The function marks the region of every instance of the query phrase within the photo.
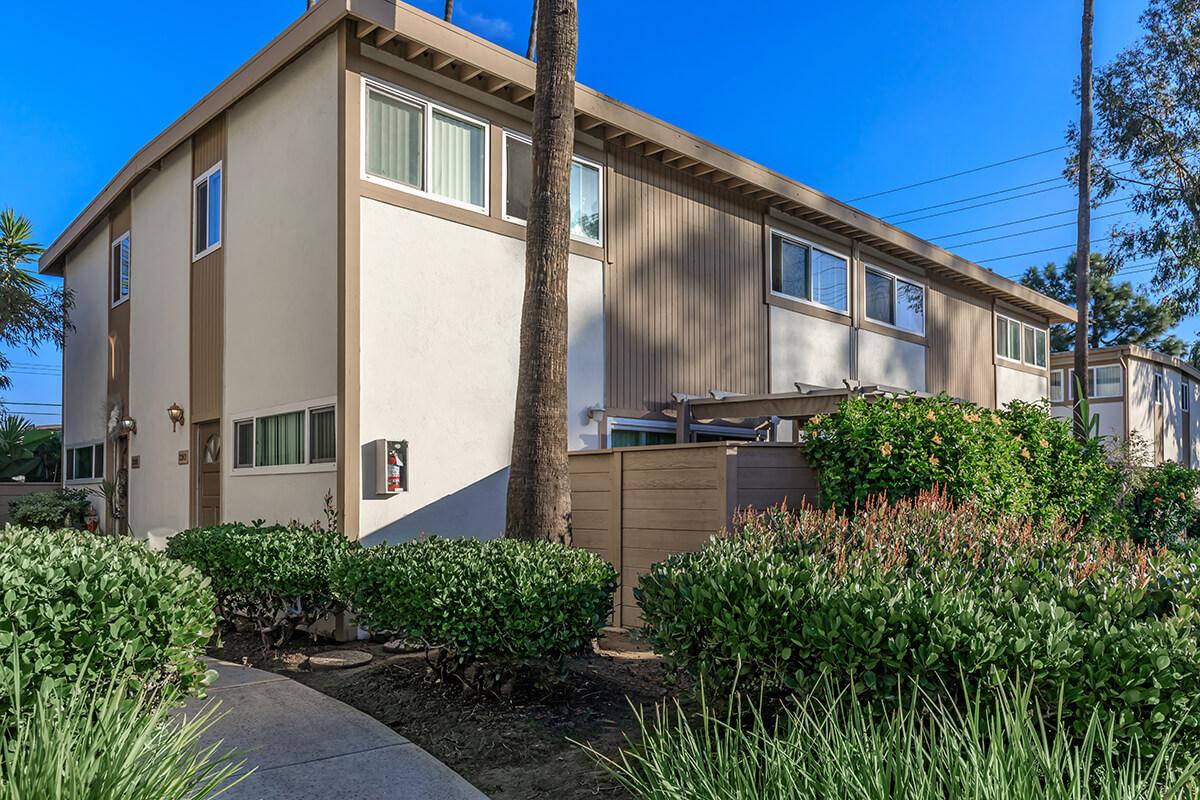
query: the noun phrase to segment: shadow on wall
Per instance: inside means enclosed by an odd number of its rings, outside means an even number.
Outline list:
[[[422,533],[452,538],[472,537],[482,539],[494,539],[502,535],[504,527],[508,469],[504,468],[406,515],[376,530],[362,535],[358,541],[365,546],[406,541],[416,538]],[[387,498],[371,495],[367,497],[364,492],[364,498],[373,502],[400,502],[403,495]],[[368,476],[364,470],[364,486],[373,485],[367,481]]]

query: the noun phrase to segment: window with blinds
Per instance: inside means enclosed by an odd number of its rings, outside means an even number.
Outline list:
[[[336,410],[334,405],[323,405],[237,420],[233,423],[234,439],[234,469],[251,471],[261,468],[298,466],[308,464],[328,464],[336,462],[337,454]]]
[[[365,176],[408,191],[413,191],[469,208],[487,210],[487,125],[482,120],[372,81],[364,81],[364,135],[363,160]]]
[[[572,163],[570,178],[570,230],[573,238],[600,245],[602,232],[601,223],[602,195],[600,165],[575,156]],[[505,205],[504,216],[511,221],[524,222],[528,221],[532,179],[532,147],[530,139],[506,131],[504,138]]]

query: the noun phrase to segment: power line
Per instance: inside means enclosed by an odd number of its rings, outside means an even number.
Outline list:
[[[1060,250],[1070,247],[1074,247],[1076,243],[1069,243],[1061,246],[1045,248],[1037,250],[985,259],[979,259],[975,263],[982,264],[994,261],[1005,260],[1019,257]],[[1103,241],[1107,241],[1110,237],[1102,237],[1092,240],[1088,244],[1095,244]]]
[[[942,239],[953,238],[971,233],[981,232],[1051,217],[1069,213],[1077,213],[1076,207],[1062,211],[1043,214],[1012,221],[965,230],[954,233],[935,236],[927,239],[935,242]],[[1107,205],[1129,199],[1128,196],[1096,203],[1096,207]]]
[[[1056,147],[1016,157],[926,180],[850,199],[849,202],[856,202],[923,186],[982,171],[1051,153],[1067,149],[1067,144]]]
[[[885,220],[905,215],[935,209],[983,198],[1031,187],[1057,182],[1063,180],[1061,176],[1041,180],[993,191],[958,199],[939,203],[905,211],[891,213],[880,218]]]
[[[1075,221],[1065,223],[1047,226],[988,238],[969,242],[946,245],[949,248],[958,248],[996,241],[1023,236],[1046,231],[1067,227],[1071,227],[1077,224]],[[1094,217],[1093,221],[1117,217],[1130,213],[1129,209],[1115,213]]]
[[[8,405],[33,406],[61,407],[62,403],[35,402],[25,401],[13,401],[2,399],[0,399],[0,404]]]
[[[1069,184],[1063,184],[1058,186],[1053,186],[1028,192],[959,208],[904,220],[896,220],[892,224],[899,226],[907,225],[914,222],[953,214],[1019,199],[1052,191],[1071,188]]]

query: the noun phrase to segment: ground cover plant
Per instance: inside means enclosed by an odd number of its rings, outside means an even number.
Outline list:
[[[330,579],[334,566],[357,546],[339,532],[316,527],[228,524],[183,531],[169,539],[166,552],[169,557],[191,566],[210,579],[217,602],[217,612],[226,623],[249,621],[261,636],[264,645],[279,646],[289,640],[300,625],[312,626],[319,619],[343,609],[331,590]]]
[[[18,701],[48,686],[63,691],[79,681],[82,665],[87,662],[95,675],[128,674],[153,691],[191,691],[204,685],[207,672],[199,659],[214,627],[213,596],[206,579],[190,567],[163,557],[133,540],[102,537],[70,530],[23,529],[10,526],[0,530],[0,654],[17,650],[17,660],[0,659],[0,729],[4,728]]]
[[[0,733],[0,800],[30,800],[37,798],[73,800],[205,800],[237,782],[242,764],[230,753],[218,753],[219,744],[201,748],[198,740],[215,722],[215,705],[187,719],[169,719],[167,699],[136,679],[95,676],[82,666],[81,673],[65,694],[45,685],[14,710],[15,725]],[[5,695],[21,697],[24,685],[15,651],[6,674]]]
[[[337,565],[333,581],[335,593],[360,615],[364,625],[373,630],[388,630],[438,650],[452,667],[469,666],[471,662],[552,664],[590,644],[610,613],[617,574],[608,562],[586,551],[549,543],[509,540],[444,539],[435,537],[359,550]],[[503,671],[494,677],[502,681]]]
[[[686,671],[724,692],[737,680],[748,689],[778,696],[809,691],[825,680],[854,688],[866,698],[886,699],[910,681],[931,694],[963,685],[973,692],[1016,678],[1033,682],[1043,708],[1062,707],[1061,719],[1076,735],[1084,735],[1092,709],[1112,711],[1115,738],[1124,741],[1155,741],[1178,726],[1181,744],[1200,743],[1200,719],[1192,712],[1200,689],[1200,619],[1197,615],[1195,565],[1185,557],[1132,544],[1079,540],[1070,527],[990,515],[971,502],[955,504],[945,491],[933,491],[893,503],[873,501],[852,517],[832,511],[777,509],[745,517],[730,536],[715,540],[699,552],[673,556],[651,568],[635,591],[645,619],[644,636],[671,668]]]
[[[934,486],[942,486],[955,500],[971,499],[982,511],[1019,514],[1044,524],[1059,517],[1072,521],[1103,515],[1111,508],[1112,482],[1102,443],[1097,439],[1079,446],[1065,421],[1052,418],[1046,405],[1015,401],[1000,410],[987,409],[942,395],[930,398],[903,396],[878,399],[850,396],[834,414],[813,417],[805,426],[804,454],[820,474],[822,500],[826,505],[850,511],[874,496],[909,497]]]
[[[1119,715],[1096,709],[1087,715],[1081,737],[1065,736],[1062,726],[1045,726],[1028,690],[996,692],[994,699],[976,698],[964,711],[938,702],[899,701],[882,717],[851,692],[823,692],[768,719],[757,708],[735,699],[723,713],[705,705],[693,715],[676,706],[659,706],[654,719],[640,715],[640,741],[615,759],[594,754],[638,800],[938,800],[969,798],[976,800],[1182,800],[1196,797],[1196,761],[1177,746],[1169,733],[1132,760],[1116,756]]]

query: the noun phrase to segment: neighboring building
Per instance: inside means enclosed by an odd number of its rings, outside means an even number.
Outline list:
[[[1200,465],[1200,415],[1193,416],[1192,411],[1200,389],[1200,372],[1185,361],[1138,346],[1120,346],[1089,350],[1088,396],[1091,413],[1099,418],[1099,435],[1126,441],[1132,434],[1144,444],[1147,458],[1156,463],[1174,461],[1190,468]],[[1073,352],[1051,354],[1051,401],[1053,416],[1070,418],[1075,391]]]
[[[348,535],[376,541],[430,533],[495,535],[501,528],[516,383],[534,64],[411,7],[388,0],[323,0],[133,157],[44,254],[41,271],[62,275],[78,301],[65,349],[65,438],[76,484],[127,475],[128,525],[136,534],[157,536],[216,520],[315,520],[331,492]],[[846,380],[956,395],[987,405],[1047,395],[1047,326],[1071,318],[1072,309],[901,230],[580,85],[572,191],[568,429],[572,450],[672,440],[672,394],[791,392],[795,383],[837,388]],[[745,426],[692,425],[695,438],[751,436]],[[183,426],[167,418],[172,404],[183,409]]]

